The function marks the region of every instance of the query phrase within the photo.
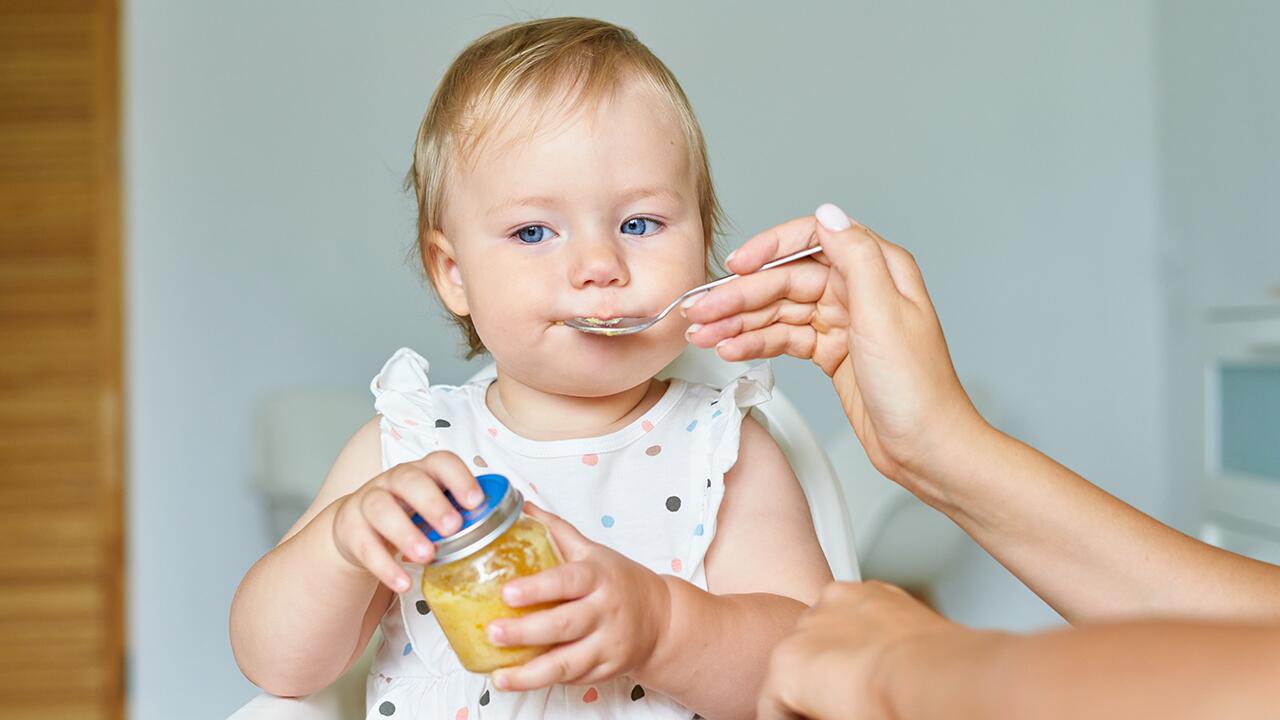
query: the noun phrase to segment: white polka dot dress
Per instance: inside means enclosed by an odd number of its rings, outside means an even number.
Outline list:
[[[505,475],[529,500],[569,521],[589,539],[613,548],[655,572],[677,576],[705,589],[704,558],[716,532],[716,517],[724,492],[724,474],[736,463],[742,419],[750,407],[769,399],[773,379],[768,363],[756,366],[723,389],[673,379],[661,399],[637,421],[605,436],[539,442],[516,435],[497,420],[484,403],[488,381],[458,386],[429,385],[427,361],[410,349],[400,349],[371,382],[380,419],[383,469],[444,449],[457,454],[477,474],[493,472]],[[420,591],[421,567],[408,566],[413,578],[411,589],[397,597],[380,622],[383,636],[368,682],[368,717],[422,720],[485,718],[691,718],[694,713],[658,692],[623,677],[589,686],[557,686],[532,692],[506,693],[490,688],[486,676],[467,672],[454,655]]]

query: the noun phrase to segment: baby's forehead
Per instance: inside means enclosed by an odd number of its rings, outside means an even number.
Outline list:
[[[599,98],[582,100],[560,96],[529,98],[522,103],[508,105],[502,117],[478,112],[466,142],[456,145],[456,167],[462,174],[485,176],[527,172],[567,172],[574,168],[605,166],[612,172],[625,175],[627,170],[652,176],[656,182],[664,176],[681,184],[692,175],[692,154],[677,111],[662,95],[642,84],[631,84]],[[488,127],[480,127],[479,123],[488,121]]]

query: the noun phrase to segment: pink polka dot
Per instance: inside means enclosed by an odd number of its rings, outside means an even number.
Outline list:
[[[593,703],[599,699],[599,695],[598,691],[595,687],[591,687],[583,696],[583,703]]]
[[[681,572],[682,568],[682,561],[678,558],[674,558],[671,562],[671,568],[673,572],[677,573]]]
[[[582,460],[583,464],[590,466],[595,466],[598,462],[598,456],[595,454],[586,454],[582,456]]]
[[[407,426],[413,427],[419,425],[416,421],[411,418],[404,418],[403,423]]]
[[[496,438],[496,437],[498,433],[497,429],[491,427],[486,430],[491,437]]]
[[[654,426],[652,422],[646,420],[642,422],[642,427],[645,432],[648,432],[652,430]]]
[[[480,468],[487,468],[488,466],[485,460],[480,456],[478,455],[473,458],[473,464]]]
[[[539,491],[535,484],[531,482],[529,484],[530,489],[535,493],[535,494],[539,492]]]
[[[662,449],[660,445],[655,445],[648,447],[645,451],[646,455],[651,456],[656,456],[660,453]]]
[[[469,715],[469,711],[467,707],[463,707],[459,708],[455,715],[455,720],[467,720]]]
[[[403,439],[398,431],[394,427],[390,427],[388,433],[388,434],[398,441]]]

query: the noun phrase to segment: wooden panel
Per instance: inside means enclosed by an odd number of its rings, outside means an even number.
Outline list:
[[[113,0],[0,0],[0,718],[118,719],[124,717],[124,575],[122,543],[122,367],[119,154],[118,4]]]

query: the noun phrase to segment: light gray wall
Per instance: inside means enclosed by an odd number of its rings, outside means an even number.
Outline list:
[[[312,383],[364,385],[392,350],[407,343],[430,356],[440,381],[460,381],[472,368],[456,358],[454,337],[404,258],[411,236],[412,206],[399,190],[419,116],[444,66],[470,39],[495,25],[532,16],[591,14],[629,25],[674,69],[691,96],[708,136],[719,191],[742,236],[832,200],[918,254],[962,375],[1010,431],[1038,445],[1131,502],[1161,515],[1170,503],[1161,468],[1162,314],[1157,239],[1154,11],[1150,1],[1046,3],[984,1],[808,4],[539,2],[427,3],[206,3],[136,0],[126,7],[129,255],[131,643],[135,718],[216,717],[248,698],[252,690],[236,671],[227,641],[225,616],[237,581],[271,542],[248,484],[252,410],[270,388]],[[1031,627],[1054,621],[1054,614],[973,551],[962,565],[972,571],[948,583],[942,604],[953,615],[978,624]],[[843,422],[825,379],[800,362],[781,362],[778,378],[819,428]]]

